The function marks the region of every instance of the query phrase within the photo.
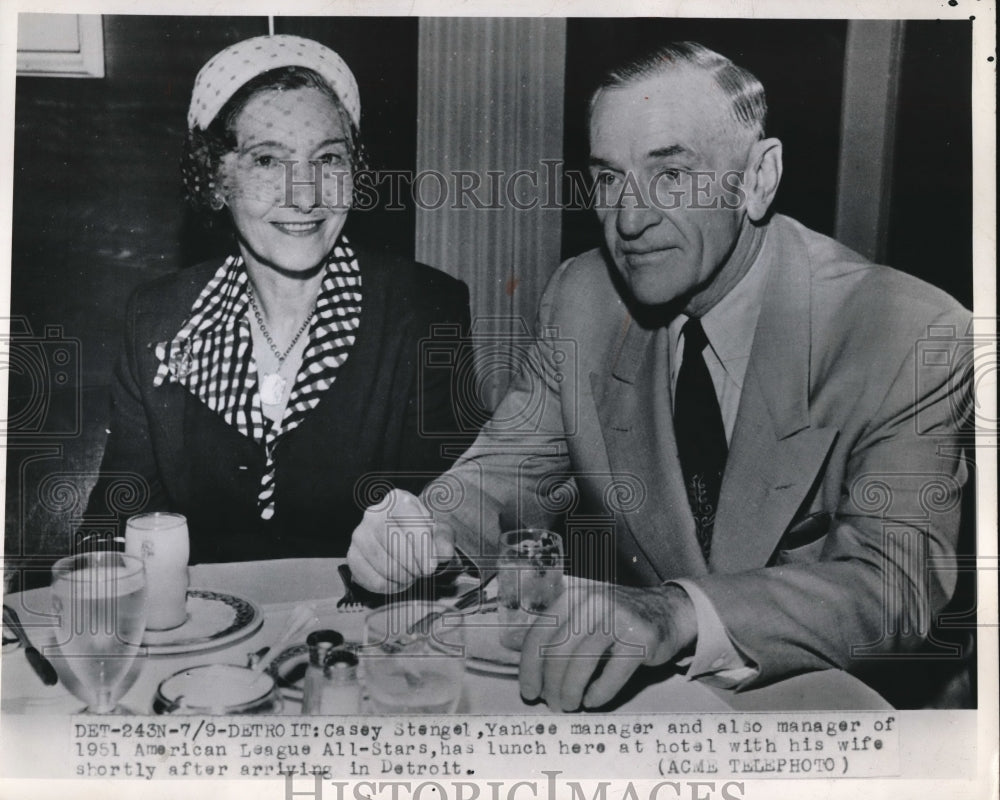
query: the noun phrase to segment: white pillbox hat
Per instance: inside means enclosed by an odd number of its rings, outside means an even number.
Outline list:
[[[325,80],[340,100],[355,126],[360,127],[360,98],[356,80],[346,63],[336,52],[313,40],[291,35],[270,35],[252,38],[237,43],[219,52],[204,65],[196,77],[187,118],[188,128],[206,129],[229,99],[246,83],[257,76],[276,68],[287,67],[303,67],[313,70]]]

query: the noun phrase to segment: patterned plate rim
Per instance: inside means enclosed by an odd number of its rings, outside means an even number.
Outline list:
[[[277,655],[267,669],[268,673],[273,677],[280,690],[284,692],[293,692],[301,695],[303,690],[291,684],[286,685],[286,683],[279,674],[279,670],[284,663],[294,658],[308,653],[308,645],[304,643],[288,646],[282,652]]]
[[[149,654],[186,652],[223,644],[227,638],[239,632],[250,633],[254,631],[254,622],[262,619],[261,612],[253,602],[231,594],[202,589],[188,589],[187,596],[213,601],[222,602],[235,610],[235,616],[233,622],[223,630],[197,637],[153,643],[143,642],[143,646]],[[165,635],[170,631],[164,631]]]
[[[474,656],[466,653],[466,668],[482,673],[499,676],[517,676],[519,671],[519,664],[515,663],[510,663],[479,656]]]

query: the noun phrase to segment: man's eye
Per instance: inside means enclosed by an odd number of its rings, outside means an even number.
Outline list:
[[[617,181],[618,177],[615,173],[607,171],[603,171],[596,174],[595,179],[595,183],[602,186],[611,186]]]
[[[680,181],[682,174],[681,170],[672,168],[661,170],[658,174],[658,178],[669,182],[676,183]]]

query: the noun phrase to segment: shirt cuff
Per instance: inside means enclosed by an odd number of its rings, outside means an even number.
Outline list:
[[[693,604],[698,632],[694,655],[679,660],[677,665],[687,667],[687,679],[700,679],[709,684],[722,688],[733,688],[756,676],[759,672],[758,667],[739,652],[730,638],[723,623],[710,599],[694,582],[683,579],[668,582],[684,590]]]

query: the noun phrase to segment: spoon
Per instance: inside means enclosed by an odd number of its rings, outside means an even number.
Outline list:
[[[285,626],[285,633],[275,644],[271,646],[265,655],[259,659],[251,669],[258,672],[265,672],[272,662],[285,648],[289,642],[311,622],[318,622],[315,613],[315,608],[312,604],[306,603],[295,606]]]

